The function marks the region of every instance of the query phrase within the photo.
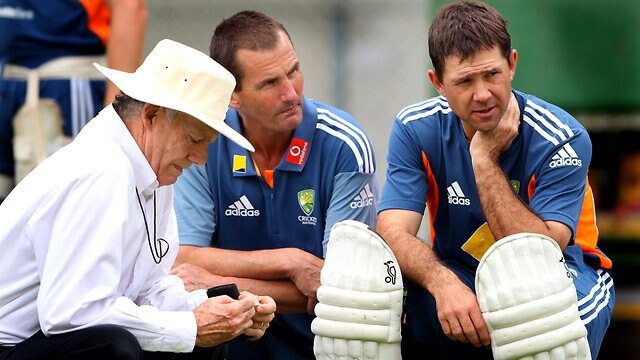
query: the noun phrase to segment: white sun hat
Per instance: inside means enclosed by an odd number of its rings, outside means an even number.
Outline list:
[[[204,53],[172,40],[164,39],[159,42],[146,58],[141,66],[133,73],[124,72],[104,67],[94,62],[94,66],[124,93],[131,97],[140,101],[180,111],[193,116],[242,147],[250,151],[255,150],[248,140],[229,126],[224,121],[231,96],[236,84],[235,79],[231,73]]]

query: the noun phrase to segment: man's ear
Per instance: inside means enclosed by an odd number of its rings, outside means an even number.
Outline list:
[[[518,54],[516,50],[517,49],[512,49],[509,56],[509,65],[510,79],[513,81],[515,74],[516,70],[516,66],[518,58]]]
[[[149,128],[154,122],[155,121],[159,111],[160,111],[160,107],[156,105],[145,103],[142,109],[140,114],[142,121],[143,127],[145,128]]]
[[[229,106],[237,110],[241,107],[240,97],[239,96],[237,92],[238,91],[233,91],[230,101]]]
[[[433,69],[429,69],[428,72],[428,76],[435,89],[436,89],[441,96],[446,97],[446,92],[444,87],[441,81],[438,77],[436,73]]]

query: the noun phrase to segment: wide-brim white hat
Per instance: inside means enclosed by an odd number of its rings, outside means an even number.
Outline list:
[[[253,152],[254,148],[247,139],[224,122],[231,95],[236,85],[235,79],[231,73],[204,53],[172,40],[164,39],[159,42],[146,58],[141,66],[133,74],[104,67],[94,63],[95,67],[118,87],[125,94],[140,101],[180,111],[193,116],[242,147]]]

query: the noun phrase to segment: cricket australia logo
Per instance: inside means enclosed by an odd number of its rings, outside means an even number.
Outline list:
[[[384,265],[386,265],[386,268],[388,276],[385,277],[385,282],[394,285],[396,284],[396,269],[394,265],[393,266],[394,262],[390,260],[390,261],[385,262]]]
[[[311,215],[314,209],[315,201],[315,191],[312,189],[306,189],[298,192],[297,197],[298,203],[301,209],[305,215],[298,216],[298,220],[303,224],[308,225],[317,225],[317,217]]]

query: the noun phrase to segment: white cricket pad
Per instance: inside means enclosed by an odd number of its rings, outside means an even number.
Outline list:
[[[316,317],[311,324],[311,330],[315,334],[314,353],[317,360],[334,359],[401,359],[400,351],[403,286],[399,265],[391,250],[381,237],[369,229],[366,224],[351,220],[345,220],[334,225],[331,230],[324,265],[321,271],[321,284],[317,292],[318,303],[315,308]]]
[[[590,351],[586,336],[587,332],[579,316],[576,290],[559,245],[552,239],[541,234],[521,233],[503,238],[491,246],[483,256],[477,269],[475,280],[476,291],[480,308],[491,335],[493,355],[495,359],[548,359],[553,360],[576,359],[591,359]]]

